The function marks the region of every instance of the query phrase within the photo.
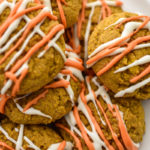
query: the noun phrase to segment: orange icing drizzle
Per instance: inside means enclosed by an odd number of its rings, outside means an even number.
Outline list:
[[[4,114],[4,107],[6,103],[9,99],[9,98],[11,98],[6,95],[0,95],[1,100],[0,101],[0,113]]]
[[[61,79],[61,80],[55,82],[49,85],[45,86],[45,88],[60,88],[65,87],[63,88],[68,88],[68,87],[70,84],[71,83],[65,80]]]
[[[98,100],[94,91],[92,91],[93,94],[95,98],[97,104],[99,108],[102,112],[106,121],[107,124],[112,134],[112,136],[115,142],[118,147],[119,150],[124,150],[123,146],[122,145],[118,139],[117,136],[113,130],[109,120],[101,104]]]
[[[80,117],[76,106],[74,106],[74,110],[73,111],[76,121],[81,132],[83,138],[87,146],[90,150],[94,150],[94,148],[93,144],[88,137],[87,133],[80,119]]]
[[[77,28],[77,33],[79,40],[81,37],[81,31],[82,25],[85,20],[85,12],[87,0],[82,0],[82,8],[81,12],[79,16]]]
[[[96,130],[100,136],[107,146],[109,150],[114,150],[114,149],[109,143],[105,137],[103,133],[101,128],[94,117],[91,110],[87,104],[87,102],[86,98],[84,94],[85,90],[85,86],[86,85],[82,84],[82,90],[80,94],[81,99],[85,106],[87,111],[88,111],[88,113],[92,121],[94,126],[95,126]]]
[[[73,138],[76,144],[76,147],[79,149],[77,150],[82,150],[82,146],[80,140],[79,139],[74,133],[64,126],[58,123],[54,124],[57,126],[55,127],[58,127],[64,130],[70,134]]]
[[[123,142],[125,146],[128,150],[136,150],[138,149],[134,144],[131,139],[128,133],[124,123],[121,117],[119,110],[116,105],[113,105],[113,107],[109,104],[107,104],[109,110],[118,121],[118,124],[120,131]],[[84,104],[87,111],[91,119],[96,130],[100,136],[107,146],[109,150],[114,150],[114,149],[109,143],[105,137],[101,129],[101,128],[94,117],[91,110],[88,105],[87,102],[86,97],[84,94],[85,90],[85,86],[86,85],[82,84],[82,90],[80,94],[81,99]],[[98,107],[101,111],[111,132],[113,138],[119,150],[124,150],[124,146],[123,145],[119,140],[115,132],[113,131],[112,126],[99,100],[98,100],[94,91],[92,91],[93,94],[96,101]],[[76,106],[74,106],[73,112],[75,119],[77,123],[77,125],[81,132],[83,138],[86,144],[90,150],[94,149],[93,146],[92,142],[91,142],[83,125],[80,118],[78,110]],[[60,124],[56,124],[56,126],[61,128],[68,132],[71,135],[75,136],[75,134],[71,131],[62,125]],[[89,83],[91,78],[89,76],[87,79],[87,80]],[[115,113],[113,110],[114,107]]]
[[[44,12],[40,14],[31,21],[31,24],[30,22],[27,28],[20,39],[19,40],[15,45],[14,47],[13,47],[7,52],[6,53],[2,59],[0,60],[0,64],[1,64],[15,51],[17,47],[21,46],[20,45],[24,40],[32,28],[42,20],[43,20],[43,18],[47,16],[51,19],[56,19],[56,17],[51,15],[49,12]],[[30,11],[35,9],[35,7],[32,7]],[[40,7],[38,5],[36,9]]]
[[[72,80],[77,81],[77,79],[70,70],[64,69],[65,70],[61,70],[62,75],[63,74],[67,74],[69,75],[74,79]]]
[[[118,6],[122,6],[123,2],[122,2],[118,0],[116,2],[117,7]]]
[[[128,133],[123,121],[121,117],[118,109],[116,105],[114,105],[114,110],[115,108],[117,118],[119,123],[120,133],[121,131],[121,136],[126,148],[130,150],[137,150],[138,149],[133,143],[131,140],[131,139]]]
[[[37,104],[37,103],[40,99],[45,97],[45,96],[48,92],[48,90],[45,90],[45,91],[32,100],[27,103],[23,111],[24,112],[28,110],[31,106]]]
[[[65,28],[64,27],[64,26],[60,24],[59,24],[55,26],[54,26],[46,36],[29,50],[21,59],[17,61],[15,65],[7,72],[5,73],[5,77],[6,79],[10,79],[15,83],[12,92],[12,96],[15,96],[18,91],[19,91],[22,80],[24,79],[28,72],[28,69],[24,69],[18,79],[16,78],[15,73],[23,64],[27,62],[30,58],[35,53],[45,44],[51,40],[56,33]],[[5,53],[4,57],[0,60],[0,64],[2,64],[17,48],[21,45],[24,40],[34,27],[35,26],[45,18],[48,17],[53,20],[57,20],[57,17],[53,15],[52,15],[48,12],[42,12],[33,19],[31,21],[28,25],[26,29],[21,37],[18,41],[10,50]],[[39,4],[38,6],[27,8],[19,12],[16,12],[23,1],[24,0],[20,0],[15,6],[13,10],[11,12],[9,16],[2,26],[0,28],[0,37],[1,37],[3,33],[4,33],[11,23],[13,23],[15,20],[24,15],[27,13],[32,12],[32,11],[44,8],[44,5]],[[9,98],[5,95],[1,95],[2,99],[0,103],[0,110],[3,114],[4,110],[4,107],[6,103]]]
[[[111,14],[111,9],[110,8],[105,1],[106,0],[100,0],[102,4],[102,19],[106,19],[105,18],[110,16]]]
[[[66,66],[70,66],[78,69],[82,71],[84,71],[84,68],[82,64],[78,62],[68,59],[67,59],[65,63]]]
[[[93,63],[106,56],[119,48],[120,48],[119,44],[126,40],[135,34],[141,29],[149,22],[150,18],[146,16],[138,16],[134,17],[131,17],[124,20],[118,25],[115,27],[120,27],[123,23],[134,20],[141,19],[141,18],[145,18],[144,22],[132,33],[131,33],[127,36],[110,45],[103,50],[98,53],[87,61],[87,63],[88,65]],[[131,43],[127,43],[127,46],[125,50],[120,54],[119,54],[112,59],[106,66],[99,71],[97,73],[98,76],[100,76],[106,72],[110,69],[126,55],[130,52],[140,43],[145,42],[150,40],[150,36],[143,36],[145,37],[140,37],[135,40],[130,42]],[[136,82],[140,79],[146,75],[150,73],[150,66],[148,66],[141,74],[137,76],[130,80],[131,83],[135,83]]]
[[[23,10],[11,17],[7,20],[6,21],[0,28],[0,38],[2,35],[12,22],[13,22],[18,18],[26,14],[27,13],[31,12],[32,11],[44,8],[44,5],[39,5],[34,7],[33,7],[25,9],[26,10]]]
[[[57,3],[60,14],[61,20],[65,28],[67,27],[66,17],[65,16],[62,5],[60,4],[62,3],[66,5],[66,4],[65,0],[57,0]]]
[[[40,0],[34,0],[35,3],[37,3],[41,4]]]
[[[10,150],[14,150],[14,149],[5,143],[1,141],[0,142],[0,146],[4,146],[2,147],[6,148]],[[3,148],[0,149],[3,150]]]
[[[59,146],[57,150],[64,150],[64,149],[66,145],[66,141],[63,141]]]
[[[28,69],[24,69],[21,74],[19,78],[15,81],[15,84],[12,91],[12,94],[11,94],[13,97],[17,95],[16,94],[20,89],[20,85],[22,81],[27,74],[28,73]]]

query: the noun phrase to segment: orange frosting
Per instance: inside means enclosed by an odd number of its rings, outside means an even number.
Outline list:
[[[61,70],[62,75],[63,74],[67,74],[69,75],[74,79],[72,80],[77,81],[77,79],[72,73],[70,70],[64,69],[65,70]]]
[[[57,0],[57,3],[60,14],[61,18],[61,20],[65,28],[67,27],[66,17],[65,16],[62,5],[60,4],[62,3],[66,5],[66,4],[65,0]]]
[[[84,68],[82,64],[78,62],[68,59],[67,60],[65,63],[66,66],[70,66],[78,69],[82,71],[84,71]]]
[[[83,138],[87,146],[90,150],[94,150],[94,148],[93,144],[90,140],[84,127],[80,119],[80,118],[77,107],[75,106],[74,105],[74,110],[73,110],[76,121],[81,132]]]
[[[54,124],[57,126],[55,127],[58,127],[64,130],[70,134],[73,138],[76,144],[76,147],[79,149],[77,150],[82,150],[82,146],[80,140],[79,139],[74,133],[64,126],[58,123]]]
[[[126,148],[129,150],[137,150],[138,149],[133,143],[128,133],[123,121],[120,114],[118,109],[116,105],[114,105],[114,110],[115,108],[117,118],[119,123],[119,127],[121,134],[122,139]]]
[[[45,90],[45,91],[32,100],[27,103],[23,111],[24,112],[28,110],[31,106],[37,104],[37,103],[40,99],[45,97],[45,96],[48,92],[48,90]]]
[[[110,104],[107,104],[109,110],[117,120],[121,135],[124,146],[120,141],[117,136],[113,129],[108,117],[107,116],[107,115],[99,100],[98,100],[94,91],[92,91],[93,94],[98,107],[101,111],[104,117],[109,129],[110,130],[114,141],[119,150],[124,150],[124,147],[125,145],[126,149],[131,150],[137,150],[137,148],[132,141],[127,131],[124,123],[121,117],[118,107],[115,105],[111,106]],[[114,150],[114,148],[109,143],[105,137],[102,130],[100,126],[97,122],[95,117],[93,116],[92,111],[88,105],[87,102],[85,94],[84,96],[85,90],[85,86],[86,85],[82,84],[82,90],[80,94],[80,97],[87,111],[94,126],[97,132],[106,145],[109,150]],[[88,149],[92,150],[92,149],[94,150],[94,148],[93,144],[86,131],[80,118],[79,113],[79,112],[76,106],[74,106],[73,112],[77,125],[78,128],[80,129],[82,137],[84,140],[88,148]],[[77,144],[78,139],[77,139],[75,134],[71,131],[62,125],[60,124],[56,124],[57,127],[61,128],[66,131],[72,136],[73,136]],[[87,77],[87,81],[90,82],[91,77]]]
[[[59,146],[57,150],[64,150],[64,149],[66,145],[66,141],[63,141]]]
[[[121,26],[121,25],[125,23],[133,20],[137,20],[142,18],[146,18],[145,19],[141,25],[132,33],[131,33],[127,36],[110,45],[101,51],[99,52],[94,56],[87,61],[87,62],[88,65],[92,64],[102,58],[115,51],[119,48],[120,48],[120,43],[124,42],[126,40],[131,37],[135,34],[141,29],[150,21],[150,17],[144,16],[134,16],[136,17],[131,17],[123,20],[121,23],[116,26],[117,28]],[[130,52],[139,44],[143,42],[146,42],[150,40],[150,36],[143,36],[145,37],[140,37],[136,39],[135,40],[125,44],[126,45],[126,49],[120,54],[116,55],[106,66],[97,72],[97,75],[100,76],[102,75],[110,69],[126,55]],[[142,73],[130,80],[131,83],[135,83],[136,82],[140,79],[146,75],[150,73],[150,66],[148,66]]]
[[[13,86],[12,94],[11,94],[13,97],[16,96],[16,93],[19,92],[20,89],[20,85],[22,81],[28,72],[28,69],[24,69],[21,74],[19,78],[19,80],[18,78],[15,82],[14,88]]]
[[[111,9],[110,8],[105,1],[106,0],[100,0],[102,4],[102,19],[106,19],[105,18],[110,16],[111,14]]]
[[[1,100],[0,101],[0,113],[4,114],[4,107],[6,103],[9,99],[9,98],[11,98],[6,95],[0,95]]]
[[[5,143],[1,141],[0,142],[0,146],[2,146],[1,150],[7,149],[6,148],[9,150],[14,150],[14,149]],[[3,148],[4,148],[5,149],[3,149]]]
[[[79,16],[77,30],[78,37],[80,40],[81,36],[81,31],[82,25],[85,20],[85,12],[87,0],[82,0],[82,7],[81,14]]]
[[[55,82],[49,85],[45,86],[45,88],[60,88],[65,87],[63,88],[68,88],[68,87],[70,84],[71,83],[65,80],[61,79],[61,80]]]

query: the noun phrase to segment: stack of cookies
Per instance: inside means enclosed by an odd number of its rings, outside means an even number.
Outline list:
[[[0,121],[0,150],[135,150],[139,149],[145,130],[144,110],[141,103],[142,100],[150,99],[150,17],[133,13],[124,12],[122,9],[122,2],[118,0],[0,0]]]

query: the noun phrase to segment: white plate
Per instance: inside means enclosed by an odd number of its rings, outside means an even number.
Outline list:
[[[150,17],[150,0],[122,0],[124,4],[123,9],[126,11],[133,12],[144,13],[142,14],[149,15]],[[146,128],[146,132],[143,139],[143,142],[141,143],[140,150],[150,150],[150,101],[144,101],[143,104],[145,111]]]

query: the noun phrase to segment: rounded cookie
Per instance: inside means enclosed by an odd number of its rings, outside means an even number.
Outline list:
[[[135,14],[124,12],[126,13],[115,14],[111,16],[99,24],[95,29],[93,33],[90,38],[88,46],[89,58],[87,62],[88,66],[93,68],[93,69],[99,78],[101,83],[102,83],[109,89],[115,93],[115,97],[132,97],[141,100],[146,100],[150,98],[150,83],[149,65],[150,61],[149,56],[150,52],[149,37],[150,33],[149,28],[149,20],[148,22],[149,17],[145,16],[139,16]],[[104,26],[104,28],[101,27]]]
[[[57,23],[57,18],[49,13],[49,9],[43,5],[26,0],[22,0],[15,3],[11,2],[3,1],[0,4],[0,8],[3,8],[0,17],[0,22],[1,28],[0,37],[0,89],[1,95],[8,94],[12,96],[26,94],[39,90],[42,87],[53,80],[56,75],[60,72],[64,65],[64,58],[65,44],[64,39],[62,35],[64,31],[64,26]]]
[[[20,124],[22,125],[15,124],[6,119],[2,121],[0,125],[0,148],[5,149],[12,150],[16,149],[17,150],[24,150],[22,149],[31,150],[41,150],[39,149],[45,150],[49,149],[50,150],[54,150],[54,148],[57,149],[60,145],[64,147],[64,148],[68,148],[68,150],[71,150],[72,144],[69,142],[63,141],[62,139],[52,128],[40,125],[26,125]]]
[[[78,56],[75,53],[66,51],[67,59],[66,63],[67,61],[68,63],[68,59],[70,64],[65,64],[65,66],[61,72],[57,75],[56,80],[46,86],[40,90],[34,93],[13,99],[8,100],[4,109],[5,109],[5,115],[13,122],[21,124],[48,124],[57,120],[61,118],[67,114],[72,108],[72,107],[77,101],[77,99],[81,89],[81,81],[83,81],[82,73],[79,69],[74,66],[70,66],[71,62],[75,63],[80,64],[80,68],[82,65],[79,60],[80,60]],[[78,61],[76,62],[72,61],[74,60]]]
[[[74,143],[74,147],[78,147],[76,148],[86,150],[91,149],[95,150],[104,149],[110,149],[114,150],[119,149],[126,149],[131,150],[138,149],[139,144],[142,140],[143,135],[145,131],[144,110],[142,106],[141,102],[137,101],[133,99],[124,99],[122,98],[118,100],[113,97],[112,93],[107,92],[105,87],[99,84],[97,77],[86,77],[86,83],[87,89],[83,84],[82,91],[78,100],[78,105],[74,107],[72,111],[61,120],[56,123],[56,127],[59,128],[60,132],[62,136],[65,140],[69,140]]]

